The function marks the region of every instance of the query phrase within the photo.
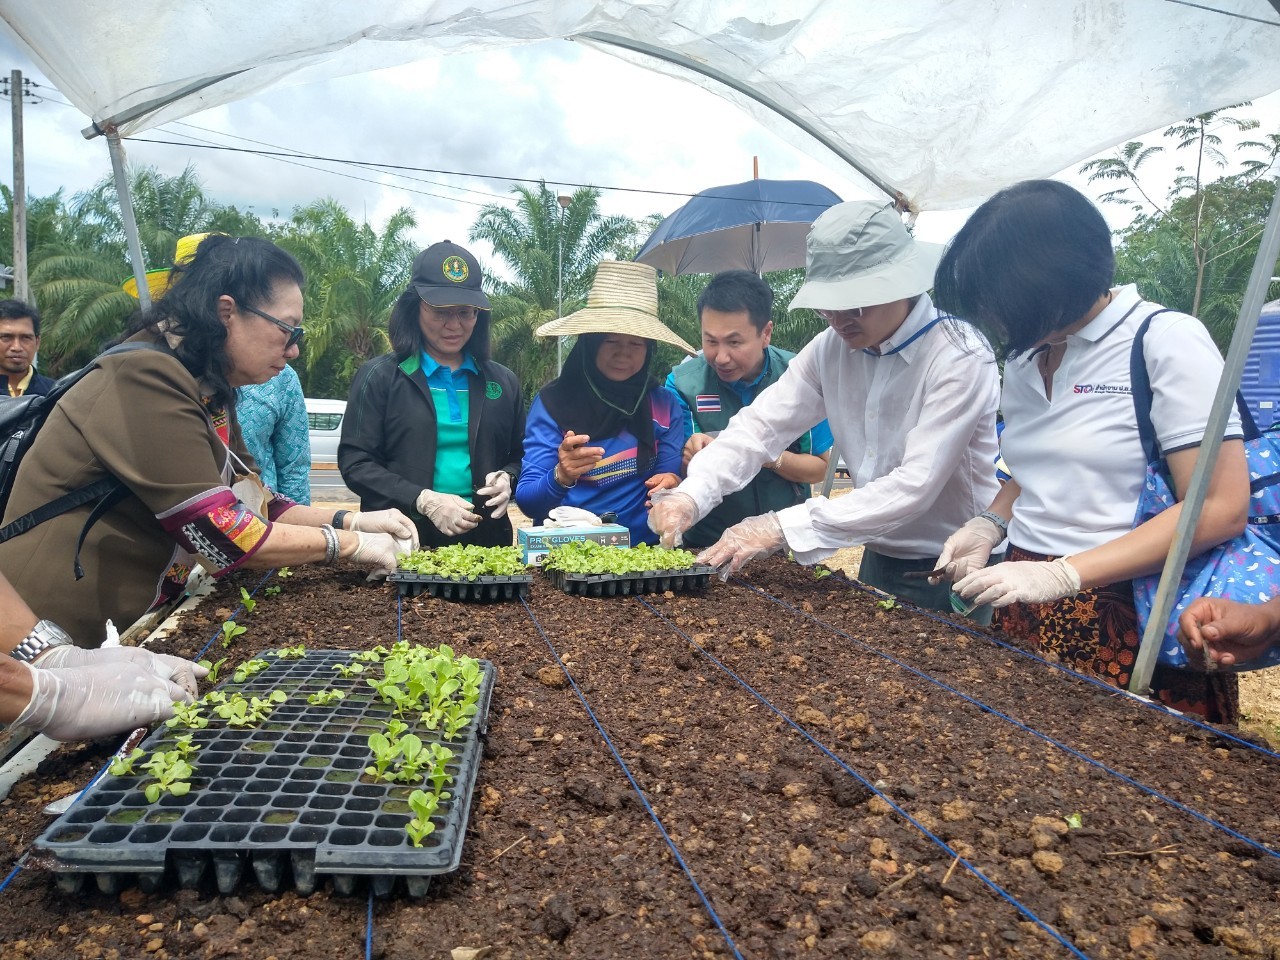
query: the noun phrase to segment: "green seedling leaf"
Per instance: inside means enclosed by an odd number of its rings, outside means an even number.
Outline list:
[[[134,772],[134,763],[145,755],[145,751],[140,748],[136,748],[126,757],[115,757],[109,766],[109,773],[113,776],[122,777],[139,775]]]
[[[887,599],[875,602],[877,607],[882,610],[889,611],[898,608],[899,605],[897,601],[891,598],[887,598]]]
[[[255,610],[257,603],[249,593],[245,587],[240,588],[241,603],[247,615],[251,615]]]
[[[483,547],[475,545],[452,544],[438,548],[415,551],[398,557],[397,562],[400,569],[408,573],[461,580],[474,580],[481,576],[512,576],[524,573],[526,569],[519,548],[513,546],[503,547]]]
[[[223,635],[222,646],[225,648],[229,647],[234,638],[246,632],[247,628],[239,625],[233,620],[228,620],[222,624],[221,629]]]
[[[281,591],[281,587],[278,585],[272,585],[264,588],[264,595],[270,597],[277,596]]]
[[[294,575],[290,568],[286,566],[278,568],[276,575],[280,578],[288,578]]]
[[[685,550],[670,550],[642,543],[630,548],[603,545],[593,541],[577,541],[551,549],[542,562],[543,569],[559,570],[568,573],[621,575],[659,571],[684,570],[696,565],[695,554]]]
[[[300,659],[304,657],[306,652],[305,644],[299,644],[295,646],[279,648],[276,655],[280,659]]]
[[[199,702],[188,704],[177,700],[173,705],[173,716],[165,722],[168,728],[202,729],[208,726],[209,721],[203,714],[203,704]]]
[[[270,664],[268,660],[260,658],[255,658],[241,664],[235,671],[233,675],[233,681],[237,683],[243,683],[248,679],[269,668]]]
[[[833,571],[821,566],[816,566],[814,573],[814,577],[819,580],[831,575]]]
[[[332,668],[344,678],[350,678],[363,672],[364,668],[362,664],[358,662],[347,664],[334,664]]]
[[[307,701],[310,705],[319,706],[327,706],[344,699],[345,695],[342,691],[334,689],[329,689],[315,692],[307,696]]]
[[[224,657],[214,662],[204,659],[197,661],[199,665],[204,667],[208,670],[208,674],[205,679],[209,684],[213,685],[217,683],[220,671],[222,667],[226,662],[228,658]]]
[[[1070,829],[1081,829],[1083,826],[1083,821],[1082,814],[1078,812],[1074,812],[1064,817],[1066,823]]]

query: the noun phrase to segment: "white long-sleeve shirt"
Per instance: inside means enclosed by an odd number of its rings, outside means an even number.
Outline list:
[[[817,497],[777,513],[790,549],[800,563],[816,563],[843,547],[862,543],[885,555],[909,560],[937,557],[946,538],[967,521],[988,508],[998,490],[994,465],[997,455],[995,416],[999,394],[998,371],[990,348],[967,324],[947,319],[896,353],[890,353],[937,316],[929,296],[923,294],[898,331],[880,347],[881,357],[849,348],[832,329],[825,330],[802,350],[779,380],[733,418],[716,440],[693,458],[680,490],[692,496],[702,517],[728,494],[743,487],[764,464],[775,459],[795,437],[826,417],[855,482],[855,490],[836,500]]]

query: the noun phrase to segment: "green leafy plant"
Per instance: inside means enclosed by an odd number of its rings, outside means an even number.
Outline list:
[[[204,715],[204,704],[198,701],[188,704],[177,700],[173,705],[174,716],[166,721],[166,726],[170,728],[202,729],[209,725],[209,721]]]
[[[194,766],[176,751],[156,751],[142,768],[151,774],[155,779],[144,787],[144,795],[149,803],[156,803],[165,792],[180,798],[190,791],[191,785],[189,781],[194,772]]]
[[[277,596],[281,591],[281,587],[278,585],[272,585],[264,588],[264,595],[270,597]]]
[[[433,785],[437,794],[442,795],[443,787],[454,779],[451,774],[447,771],[446,766],[455,756],[454,752],[441,744],[433,742],[428,746],[430,767],[427,778]]]
[[[433,549],[415,551],[398,557],[398,566],[402,571],[424,575],[456,579],[473,580],[480,576],[512,576],[524,573],[527,568],[521,558],[521,551],[516,547],[486,547],[464,544],[452,544]]]
[[[241,587],[240,590],[241,603],[247,615],[251,615],[254,611],[258,602],[253,599],[245,587]]]
[[[252,697],[247,699],[237,692],[230,697],[223,696],[213,707],[214,713],[233,727],[251,727],[256,726],[268,717],[275,706],[286,701],[288,696],[282,691],[274,690],[265,698]]]
[[[814,572],[815,579],[822,579],[831,575],[833,571],[822,566],[816,566]]]
[[[392,741],[382,734],[376,733],[370,735],[368,739],[368,745],[373,755],[374,765],[366,768],[365,772],[377,779],[391,780],[387,773],[392,766],[401,750],[400,740]]]
[[[209,684],[216,684],[222,667],[227,661],[228,657],[223,657],[213,663],[207,659],[198,660],[199,665],[204,667],[208,670],[208,674],[205,679]]]
[[[441,798],[438,794],[430,793],[420,789],[412,791],[408,799],[408,803],[414,815],[406,825],[406,830],[415,847],[422,847],[422,841],[434,831],[435,826],[431,818],[436,813]]]
[[[288,578],[294,575],[288,566],[277,568],[276,575],[280,578]]]
[[[276,655],[280,659],[300,659],[304,657],[306,652],[305,644],[299,644],[291,647],[283,647],[278,650]]]
[[[688,569],[694,566],[696,559],[694,554],[685,550],[671,550],[642,543],[628,549],[605,545],[592,541],[576,541],[552,548],[543,560],[543,569],[579,574],[610,574],[619,575]]]
[[[887,598],[876,602],[876,606],[881,610],[890,611],[899,607],[898,602],[892,598]]]
[[[233,620],[229,620],[222,623],[221,630],[223,637],[221,643],[224,649],[229,647],[233,639],[246,632],[247,628],[239,625]]]
[[[345,695],[341,690],[330,689],[315,692],[307,696],[307,700],[308,704],[316,706],[327,706],[344,699]]]
[[[110,763],[108,771],[111,775],[116,777],[135,776],[134,763],[145,755],[145,751],[140,748],[135,748],[127,757],[117,756]]]
[[[237,667],[233,675],[233,681],[237,683],[243,683],[248,679],[269,668],[270,662],[261,658],[255,658],[244,662]]]
[[[395,778],[404,783],[419,783],[420,772],[424,764],[428,762],[429,756],[420,737],[413,734],[405,734],[398,741],[400,753],[403,758],[397,766]]]
[[[1083,818],[1080,812],[1075,812],[1068,815],[1063,818],[1069,829],[1081,829],[1083,826]]]
[[[176,737],[174,743],[174,751],[183,759],[189,760],[198,752],[198,748],[193,741],[193,734],[184,734]]]
[[[362,664],[358,662],[354,662],[349,664],[334,664],[332,668],[344,678],[350,678],[355,675],[363,673],[364,668]]]

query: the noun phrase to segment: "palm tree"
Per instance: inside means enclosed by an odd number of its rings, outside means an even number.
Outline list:
[[[277,241],[297,257],[308,276],[305,298],[307,335],[305,369],[299,372],[309,396],[344,396],[357,368],[363,363],[389,349],[387,325],[393,303],[405,287],[417,249],[406,233],[417,225],[413,213],[405,207],[395,212],[380,232],[367,223],[356,223],[344,208],[332,200],[324,200],[296,210]]]
[[[625,256],[625,248],[635,234],[635,222],[624,216],[603,216],[598,209],[600,191],[586,186],[575,190],[563,210],[555,194],[541,181],[536,188],[514,186],[515,209],[495,203],[483,208],[468,234],[471,241],[487,241],[515,278],[509,281],[490,275],[485,279],[493,298],[493,340],[495,357],[517,373],[529,397],[555,373],[555,341],[534,337],[535,327],[555,317],[561,301],[566,315],[584,303],[599,260]]]

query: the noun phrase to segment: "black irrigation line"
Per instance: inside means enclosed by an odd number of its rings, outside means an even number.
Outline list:
[[[960,698],[981,710],[1053,746],[1063,752],[1094,767],[1185,814],[1244,843],[1269,856],[1280,859],[1280,852],[1150,787],[1046,734],[1040,732],[1011,716],[888,654],[881,651],[811,614],[805,612],[755,586],[735,577],[736,581],[750,590],[807,619],[925,681]],[[706,656],[711,657],[689,638],[688,642]]]
[[[637,781],[564,662],[525,598],[521,597],[520,602],[549,649],[556,663],[567,678],[584,709],[635,792],[681,869],[685,874],[709,916],[719,931],[736,960],[744,960],[731,935],[687,864],[680,851],[651,805],[647,796]]]
[[[1195,717],[1171,709],[1160,703],[1113,686],[1095,676],[1074,671],[1058,662],[1052,661],[993,636],[957,622],[935,611],[920,607],[855,580],[837,574],[839,580],[871,596],[890,597],[901,607],[911,612],[925,617],[957,631],[987,641],[1008,651],[1054,669],[1072,678],[1088,682],[1113,696],[1120,696],[1173,720],[1185,723],[1263,755],[1280,761],[1280,753],[1231,734]],[[734,578],[747,587],[751,585],[738,578]]]
[[[963,866],[978,880],[1006,901],[1025,917],[1078,957],[1088,960],[1087,956],[1046,921],[981,871],[976,865],[963,857],[942,839],[932,832],[865,777],[842,760],[801,726],[713,655],[698,644],[672,621],[641,597],[634,597],[655,616],[664,622],[689,645],[740,686],[846,773],[858,780],[866,789],[881,799],[929,840]]]

